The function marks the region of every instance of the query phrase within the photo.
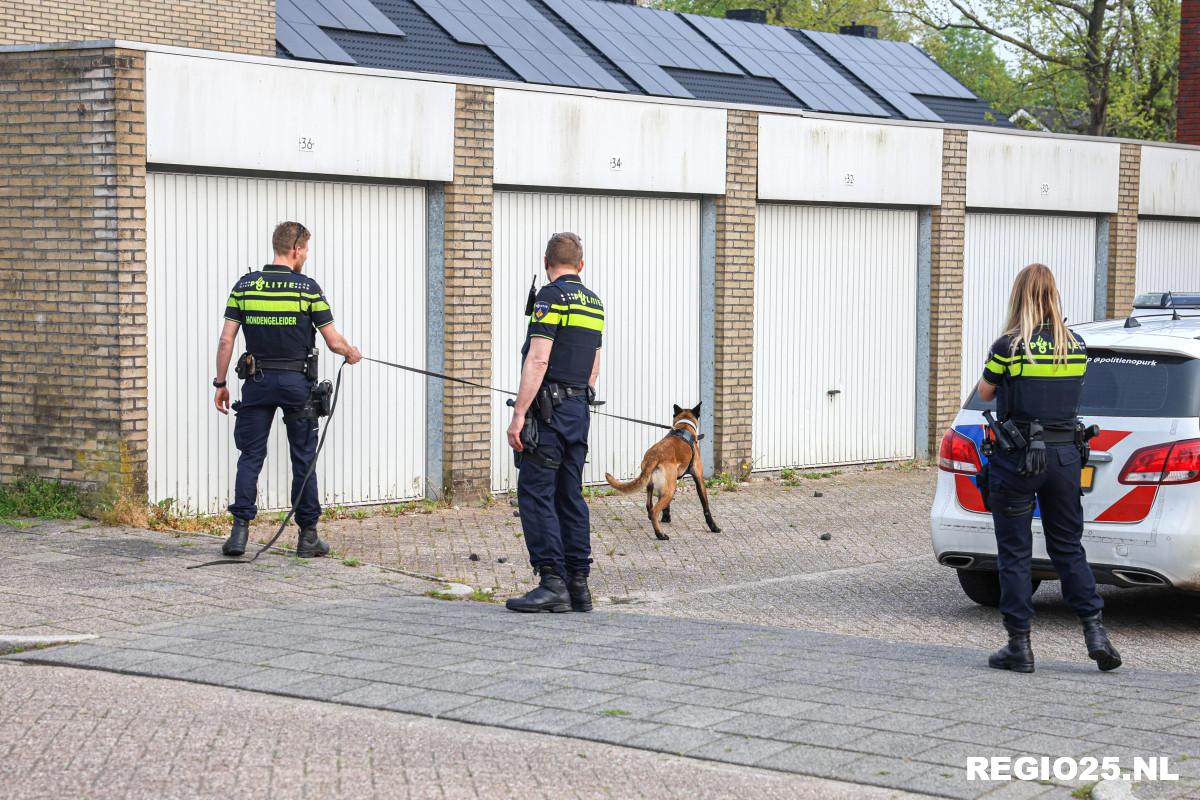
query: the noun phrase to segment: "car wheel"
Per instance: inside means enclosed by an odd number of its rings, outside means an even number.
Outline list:
[[[960,584],[965,594],[972,600],[981,605],[991,607],[998,607],[1000,600],[1000,587],[998,571],[968,570],[958,569],[957,573]],[[1031,579],[1031,593],[1036,592],[1041,583],[1041,579]]]

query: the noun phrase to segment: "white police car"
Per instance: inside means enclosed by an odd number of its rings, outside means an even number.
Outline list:
[[[1131,318],[1071,326],[1086,341],[1089,357],[1079,410],[1083,422],[1101,427],[1082,475],[1085,550],[1098,582],[1127,587],[1161,586],[1200,592],[1200,294],[1165,293],[1138,296]],[[979,450],[984,434],[983,411],[995,405],[980,401],[974,392],[940,442],[938,484],[931,516],[934,551],[939,563],[957,570],[961,586],[972,601],[995,606],[999,600],[995,534],[974,477],[986,459]],[[1034,582],[1057,578],[1046,552],[1039,514],[1035,509],[1033,561]]]

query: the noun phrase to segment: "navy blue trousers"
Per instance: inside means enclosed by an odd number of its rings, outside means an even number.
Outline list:
[[[566,398],[555,411],[549,425],[538,419],[539,437],[538,454],[561,465],[555,469],[526,456],[521,457],[517,485],[519,513],[532,567],[550,566],[563,577],[572,573],[588,574],[591,557],[589,509],[582,495],[582,473],[588,449],[587,443],[590,421],[588,407],[583,397]]]
[[[1024,456],[997,453],[991,458],[990,491],[989,497],[998,547],[998,564],[1001,588],[1000,609],[1007,625],[1021,629],[1029,629],[1033,616],[1031,571],[1032,543],[1031,523],[1036,501],[1040,508],[1047,552],[1060,579],[1063,596],[1078,616],[1087,616],[1102,610],[1103,602],[1096,590],[1094,575],[1088,564],[1082,543],[1083,519],[1081,500],[1081,456],[1073,444],[1047,445],[1047,469],[1039,476],[1020,476],[1017,471]]]
[[[236,472],[234,501],[227,510],[236,518],[250,521],[257,515],[257,483],[266,455],[269,436],[277,410],[289,411],[303,407],[314,384],[299,372],[265,371],[243,382],[240,403],[234,429],[234,442],[240,453]],[[304,476],[315,459],[318,436],[316,420],[297,419],[286,424],[293,478],[290,498],[294,502]],[[322,514],[318,496],[317,477],[314,472],[305,486],[294,518],[302,528],[316,523]]]

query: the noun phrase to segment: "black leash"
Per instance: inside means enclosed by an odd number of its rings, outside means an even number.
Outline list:
[[[343,370],[347,363],[344,359],[336,374],[334,391],[328,418],[319,438],[317,447],[311,464],[304,477],[291,508],[275,533],[268,542],[264,545],[249,559],[223,559],[190,566],[186,569],[194,569],[212,566],[230,564],[251,564],[274,545],[292,519],[298,507],[304,489],[315,470],[319,456],[323,448],[327,434],[337,408]]]
[[[396,363],[371,358],[363,356],[363,360],[431,377],[462,384],[514,397],[518,396],[515,392],[486,385],[441,373],[434,372]],[[592,410],[591,413],[647,426],[668,430],[673,430],[672,426],[600,411]]]
[[[328,419],[320,435],[313,461],[305,475],[293,505],[275,533],[250,559],[234,559],[228,558],[190,566],[186,569],[194,569],[225,564],[251,564],[275,544],[296,512],[304,488],[315,470],[318,458],[323,448],[328,431],[338,404],[343,370],[347,362],[343,361],[337,372],[332,402]],[[430,377],[462,384],[514,397],[518,393],[467,380],[458,377],[364,356],[362,360]],[[595,410],[593,405],[590,413],[665,430],[674,430],[673,426]]]

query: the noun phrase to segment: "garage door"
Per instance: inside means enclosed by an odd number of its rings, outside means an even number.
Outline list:
[[[1171,291],[1200,291],[1200,222],[1153,220],[1140,220],[1138,228],[1136,285],[1136,293]]]
[[[990,345],[998,338],[1007,317],[1007,305],[1015,275],[1027,264],[1039,262],[1049,266],[1056,279],[1068,324],[1087,322],[1094,319],[1096,255],[1096,223],[1093,218],[982,213],[968,213],[966,223],[963,293],[963,347],[961,373],[961,394],[965,399],[979,381]]]
[[[763,204],[758,209],[755,279],[754,338],[753,452],[754,468],[761,469],[910,458],[914,454],[916,377],[918,218],[916,211]]]
[[[154,502],[172,498],[183,508],[206,513],[222,511],[230,499],[237,455],[232,439],[233,420],[214,411],[211,383],[224,303],[239,274],[271,261],[270,234],[278,221],[301,220],[315,234],[305,271],[321,284],[330,300],[339,329],[367,355],[423,367],[425,347],[425,213],[423,189],[411,187],[156,173],[148,175],[149,443],[149,494]],[[419,496],[424,492],[425,427],[423,378],[366,363],[345,369],[340,405],[317,471],[323,503],[367,503]],[[289,506],[290,469],[284,429],[277,418],[260,484],[260,509],[280,509]],[[332,378],[339,361],[316,337],[322,352],[322,378]]]
[[[604,301],[606,316],[599,394],[607,402],[602,411],[669,423],[672,404],[693,406],[701,399],[699,381],[699,236],[699,200],[514,192],[496,192],[494,201],[493,374],[495,385],[515,390],[519,383],[520,354],[527,323],[523,313],[530,280],[536,273],[540,287],[544,282],[543,257],[546,241],[555,232],[574,231],[583,239],[585,267],[582,278]],[[602,417],[593,417],[585,482],[603,482],[606,470],[623,477],[635,474],[645,449],[662,435],[662,431]],[[506,490],[517,485],[512,453],[503,438],[512,412],[497,398],[492,408],[492,483],[495,490]]]

